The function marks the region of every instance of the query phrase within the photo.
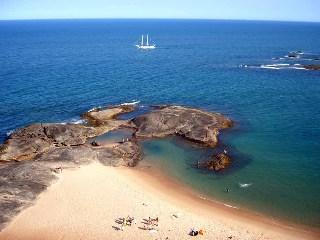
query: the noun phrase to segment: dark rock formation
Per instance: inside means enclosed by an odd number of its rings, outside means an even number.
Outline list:
[[[175,134],[194,142],[201,143],[208,146],[215,146],[217,143],[217,138],[220,129],[228,128],[232,126],[232,121],[220,114],[216,113],[211,113],[195,109],[178,106],[164,106],[156,110],[138,117],[132,120],[135,125],[136,125],[137,129],[135,136],[139,138],[166,137],[166,136]]]
[[[295,52],[290,52],[289,54],[288,52],[288,57],[291,58],[298,58],[299,57],[299,53]]]
[[[0,161],[21,160],[28,160],[32,159],[39,154],[48,150],[52,147],[65,146],[79,145],[84,144],[87,138],[96,136],[96,132],[94,128],[86,127],[81,125],[75,124],[34,124],[18,130],[10,135],[9,139],[1,146],[0,151]]]
[[[111,123],[125,123],[128,121],[121,121],[119,120],[115,121],[111,121],[116,119],[120,114],[131,112],[135,110],[135,106],[133,105],[120,105],[118,106],[112,106],[108,108],[97,109],[87,112],[82,115],[83,118],[87,120],[90,125],[95,126],[107,125]]]
[[[123,166],[132,167],[136,166],[138,162],[142,159],[142,150],[139,144],[135,141],[129,141],[122,143],[118,144],[109,152],[104,149],[100,149],[96,150],[95,151],[97,155],[97,160],[99,160],[102,164],[110,166]]]
[[[303,65],[304,68],[308,70],[320,70],[320,65]]]
[[[43,190],[45,190],[56,177],[52,172],[49,167],[35,162],[9,162],[1,164],[0,165],[0,231],[8,221],[26,207],[31,205],[32,203]]]
[[[63,167],[73,167],[79,165],[87,164],[94,161],[98,161],[105,165],[110,166],[125,166],[132,167],[136,166],[142,157],[142,151],[138,143],[134,141],[128,141],[128,142],[116,144],[117,145],[111,146],[92,147],[89,145],[85,145],[73,147],[64,147],[54,148],[38,156],[35,161],[39,162],[43,162],[53,164],[58,164]]]
[[[200,163],[198,163],[197,167],[213,171],[219,171],[224,169],[228,167],[231,163],[231,159],[228,155],[224,153],[221,153],[214,156],[213,155],[213,159]]]

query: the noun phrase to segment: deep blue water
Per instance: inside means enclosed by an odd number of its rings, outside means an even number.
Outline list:
[[[4,141],[9,131],[33,122],[56,122],[77,120],[82,112],[96,106],[139,100],[142,106],[163,103],[183,104],[223,113],[236,121],[234,130],[226,132],[222,139],[234,155],[237,167],[228,173],[220,175],[202,173],[190,168],[188,156],[194,156],[188,150],[171,141],[156,141],[145,145],[149,155],[155,155],[163,148],[163,156],[173,160],[162,164],[167,169],[175,165],[173,175],[207,194],[241,207],[250,207],[258,211],[267,212],[273,216],[288,218],[298,222],[319,227],[320,221],[320,72],[295,69],[280,69],[246,68],[241,65],[282,64],[320,64],[318,60],[280,58],[292,51],[302,50],[305,54],[320,56],[320,23],[256,22],[234,21],[144,20],[54,20],[48,21],[0,21],[0,140]],[[141,51],[134,47],[143,33],[148,33],[158,47],[151,51]],[[239,183],[254,183],[246,189],[237,187]],[[225,187],[231,187],[230,195],[222,192]],[[178,157],[171,157],[179,152]]]

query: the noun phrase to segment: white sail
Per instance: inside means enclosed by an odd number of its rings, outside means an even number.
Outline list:
[[[144,35],[141,36],[141,43],[136,45],[137,48],[142,49],[154,49],[156,46],[153,44],[149,44],[149,38],[147,33],[146,40],[146,44],[144,44]]]

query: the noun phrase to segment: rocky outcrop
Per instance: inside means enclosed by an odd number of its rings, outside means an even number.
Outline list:
[[[179,106],[167,106],[169,105],[158,106],[154,111],[137,117],[130,121],[118,120],[115,118],[120,114],[135,110],[133,105],[120,106],[121,105],[107,109],[98,109],[85,113],[84,117],[90,122],[88,126],[77,124],[35,124],[22,128],[11,134],[7,141],[0,148],[0,161],[18,161],[45,158],[51,159],[56,156],[55,161],[66,156],[73,157],[77,159],[85,158],[96,159],[96,157],[89,155],[97,151],[92,145],[88,146],[84,146],[88,138],[92,138],[105,132],[125,126],[135,129],[134,135],[138,140],[142,138],[163,137],[170,135],[177,135],[194,142],[200,143],[207,146],[214,147],[218,141],[219,130],[233,126],[231,120],[218,113],[211,113],[196,109]],[[129,142],[115,147],[120,151],[131,152],[130,157],[134,157],[134,151],[141,151],[137,148],[138,143]],[[136,159],[131,162],[125,162],[119,165],[125,165],[132,166],[136,164]],[[106,153],[100,154],[111,154],[117,157],[117,152],[110,153],[108,148]]]
[[[210,170],[212,171],[216,171],[216,172],[224,169],[228,167],[231,163],[231,159],[228,155],[224,153],[221,153],[214,156],[213,157],[213,158],[207,161],[200,163],[197,164],[197,168]]]
[[[89,111],[83,114],[82,113],[82,118],[86,120],[89,126],[91,126],[95,128],[97,135],[100,135],[109,131],[115,130],[122,127],[128,128],[132,128],[134,127],[130,121],[128,120],[123,120],[117,119],[118,116],[122,114],[131,112],[135,110],[135,105],[119,105],[115,106],[111,106],[107,108],[99,108],[92,110]]]
[[[218,142],[217,138],[220,129],[228,128],[232,126],[232,121],[229,119],[218,113],[212,113],[190,108],[178,106],[163,106],[156,110],[146,114],[137,117],[132,120],[137,128],[135,135],[136,137],[141,138],[164,137],[170,135],[177,135],[194,142],[200,143],[209,146],[214,147]]]
[[[122,166],[135,167],[142,157],[142,151],[139,145],[136,141],[128,141],[126,142],[112,145],[92,147],[89,144],[80,146],[54,148],[38,156],[34,161],[41,162],[59,164],[59,166],[66,167],[71,167],[73,166],[87,164],[94,161],[98,161],[105,165],[110,166]]]
[[[320,70],[320,65],[303,65],[304,68],[308,70]]]
[[[107,125],[113,122],[112,120],[116,120],[117,123],[125,123],[128,121],[125,121],[117,120],[117,118],[120,114],[131,112],[135,110],[135,106],[133,105],[120,105],[118,106],[112,106],[108,108],[100,108],[89,111],[83,114],[82,117],[88,121],[90,125],[95,126]]]
[[[12,134],[10,136],[6,142],[1,146],[0,155],[0,160],[4,161],[19,160],[30,160],[37,156],[37,155],[46,151],[53,147],[66,146],[71,146],[84,144],[87,138],[96,136],[96,132],[94,128],[84,126],[76,124],[34,124],[18,130]]]
[[[36,162],[24,161],[26,162],[7,162],[0,165],[0,230],[4,227],[7,222],[16,215],[23,209],[32,204],[39,194],[47,188],[56,177],[52,172],[49,167],[43,165]]]
[[[133,167],[137,165],[140,160],[141,160],[143,155],[142,150],[138,142],[134,141],[129,141],[119,144],[118,144],[111,149],[111,152],[106,152],[103,148],[102,150],[100,149],[96,151],[97,153],[97,160],[101,162],[102,164],[110,166],[122,166]],[[111,156],[107,157],[105,156],[106,154]]]

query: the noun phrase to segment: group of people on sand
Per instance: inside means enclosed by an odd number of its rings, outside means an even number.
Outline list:
[[[134,222],[134,217],[127,216],[126,218],[120,218],[120,221],[121,225],[120,230],[121,230],[123,231],[125,226],[132,226],[132,225]]]
[[[148,219],[143,219],[142,223],[144,224],[142,228],[140,228],[140,229],[152,231],[157,231],[155,228],[159,226],[159,219],[158,217],[154,218],[148,217]],[[132,226],[132,224],[135,224],[134,217],[130,217],[129,215],[125,218],[120,218],[117,220],[115,221],[120,224],[121,224],[121,227],[117,230],[119,230],[123,231],[126,226]],[[196,230],[192,228],[189,233],[190,236],[204,235],[205,234],[205,230],[204,229]]]
[[[149,217],[148,219],[143,219],[142,223],[144,224],[142,229],[147,230],[154,230],[156,226],[157,227],[158,227],[159,219],[158,217],[154,218]],[[132,226],[132,224],[135,224],[134,217],[127,216],[126,218],[119,218],[119,219],[115,221],[122,226],[118,229],[123,231],[126,226]]]
[[[149,217],[146,221],[142,222],[144,223],[144,225],[143,229],[150,230],[154,229],[154,227],[158,227],[159,218],[158,217],[154,218]]]

